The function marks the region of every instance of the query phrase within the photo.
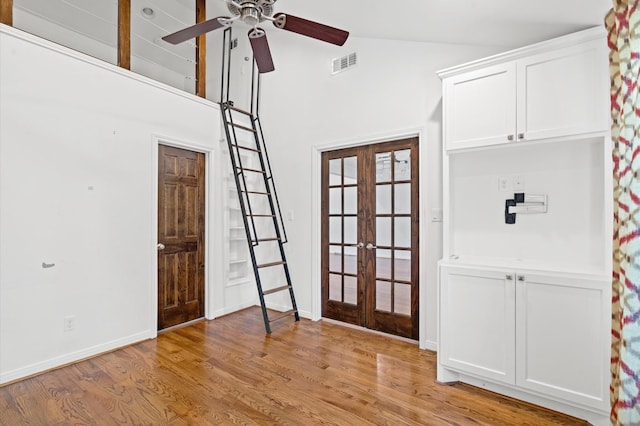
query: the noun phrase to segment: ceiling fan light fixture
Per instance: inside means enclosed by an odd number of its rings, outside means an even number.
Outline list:
[[[260,21],[261,14],[257,8],[250,6],[245,6],[241,11],[241,20],[250,27],[254,27],[261,22]]]

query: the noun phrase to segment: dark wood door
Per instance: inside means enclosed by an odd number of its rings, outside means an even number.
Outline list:
[[[205,203],[205,159],[204,154],[177,148],[159,145],[158,243],[158,330],[203,317],[204,313],[204,225]]]
[[[418,339],[419,216],[418,139],[413,138],[323,153],[322,161],[322,312],[325,317],[413,339]]]

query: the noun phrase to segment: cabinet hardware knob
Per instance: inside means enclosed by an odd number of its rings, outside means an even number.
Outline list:
[[[514,139],[514,135],[508,135],[507,137],[508,141],[513,141]]]
[[[520,275],[520,276],[517,277],[518,281],[523,282],[525,281],[525,276]]]
[[[519,133],[518,135],[518,139],[523,139],[525,138],[525,134],[523,133]]]
[[[510,281],[513,280],[513,275],[508,274],[505,278]]]
[[[364,248],[365,244],[363,242],[359,242],[356,247],[359,249],[360,249]]]
[[[160,251],[165,249],[166,248],[164,244],[160,243],[157,244],[157,249]]]

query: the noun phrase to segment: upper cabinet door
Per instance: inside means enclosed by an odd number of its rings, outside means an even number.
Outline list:
[[[518,125],[517,134],[518,140],[532,140],[569,135],[575,135],[608,130],[608,60],[604,41],[595,41],[524,58],[517,62],[518,98]]]
[[[509,62],[454,76],[445,80],[443,88],[444,126],[445,145],[447,150],[498,144],[506,143],[515,140],[516,135],[516,66],[514,62]]]

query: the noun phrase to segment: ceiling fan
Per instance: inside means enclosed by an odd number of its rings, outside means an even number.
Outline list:
[[[265,21],[271,21],[276,28],[293,32],[326,42],[341,46],[345,43],[349,35],[349,32],[288,14],[280,13],[273,14],[273,5],[278,0],[224,0],[230,12],[234,16],[230,17],[223,16],[210,19],[161,38],[169,43],[177,44],[206,33],[224,27],[228,27],[236,21],[240,21],[251,27],[248,35],[259,72],[264,73],[275,70],[265,31],[257,25]]]

